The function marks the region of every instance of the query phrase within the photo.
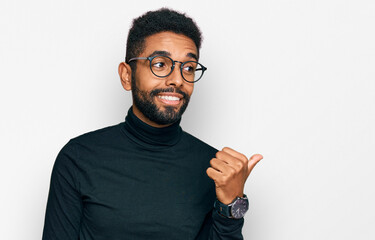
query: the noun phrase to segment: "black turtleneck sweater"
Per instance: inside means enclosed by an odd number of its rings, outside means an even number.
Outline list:
[[[243,219],[236,220],[223,217],[213,210],[213,204],[216,196],[214,182],[207,176],[206,171],[217,150],[182,130],[178,122],[164,128],[155,128],[146,124],[135,116],[131,107],[124,123],[116,125],[82,135],[69,141],[60,152],[53,167],[42,240],[118,240],[133,239],[138,240],[149,239],[242,239]]]

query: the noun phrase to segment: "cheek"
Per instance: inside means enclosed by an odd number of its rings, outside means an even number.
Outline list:
[[[136,79],[136,84],[138,88],[144,91],[150,91],[158,87],[161,83],[162,82],[158,79],[155,79],[152,74],[151,76],[148,72],[143,71],[139,71],[139,73],[137,68]]]
[[[190,97],[192,95],[194,88],[194,84],[191,84],[187,85],[185,89],[186,89],[186,91],[189,95]]]

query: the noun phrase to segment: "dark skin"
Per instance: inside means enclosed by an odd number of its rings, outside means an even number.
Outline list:
[[[225,146],[222,150],[217,152],[215,158],[212,158],[210,162],[211,167],[206,170],[207,175],[215,181],[217,199],[224,204],[229,204],[237,197],[242,197],[246,180],[255,166],[263,157],[261,154],[254,154],[248,159],[245,155]],[[156,51],[162,51],[168,53],[172,59],[183,62],[188,61],[197,61],[198,51],[193,41],[184,35],[171,32],[162,32],[146,37],[144,50],[139,57],[147,57]],[[135,74],[137,87],[141,90],[146,91],[150,91],[157,88],[169,88],[171,87],[178,88],[190,96],[192,95],[194,87],[194,83],[187,83],[181,76],[178,65],[168,77],[164,78],[159,78],[151,73],[148,60],[137,61],[137,69]],[[164,111],[166,106],[170,107],[174,107],[175,111],[178,111],[182,104],[183,99],[181,95],[167,92],[154,97],[153,101],[158,107],[160,111]],[[121,80],[122,85],[126,91],[132,91],[131,80],[132,70],[127,63],[123,62],[119,64],[118,70]],[[169,125],[160,125],[152,121],[143,115],[141,111],[133,104],[133,111],[136,116],[149,125],[156,127],[165,127]],[[174,100],[164,100],[160,95],[174,97]]]

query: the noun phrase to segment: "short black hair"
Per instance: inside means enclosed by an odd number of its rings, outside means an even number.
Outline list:
[[[132,26],[128,34],[126,50],[126,57],[125,62],[127,62],[132,58],[137,57],[143,52],[145,45],[145,41],[146,37],[147,37],[160,32],[170,31],[178,34],[182,34],[192,39],[197,48],[198,54],[199,57],[199,50],[201,46],[202,39],[202,35],[200,30],[192,18],[189,17],[184,14],[178,12],[167,8],[162,8],[155,11],[149,11],[137,18],[133,20]],[[136,66],[131,63],[131,67],[133,68]]]

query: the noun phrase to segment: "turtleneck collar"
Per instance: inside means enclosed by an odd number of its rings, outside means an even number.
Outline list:
[[[176,144],[181,138],[182,130],[179,124],[180,124],[181,119],[169,126],[161,128],[152,127],[141,120],[133,113],[132,107],[131,106],[126,117],[124,126],[126,135],[139,144],[143,146],[148,147],[154,148],[172,146]]]

